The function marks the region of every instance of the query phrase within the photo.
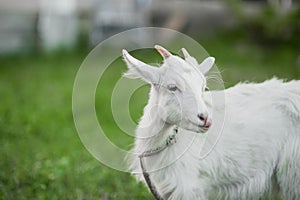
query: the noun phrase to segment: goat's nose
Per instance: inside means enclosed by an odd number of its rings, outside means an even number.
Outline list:
[[[199,114],[197,115],[201,122],[203,122],[203,126],[206,128],[209,128],[211,126],[212,122],[212,120],[208,118],[208,116],[203,114]]]

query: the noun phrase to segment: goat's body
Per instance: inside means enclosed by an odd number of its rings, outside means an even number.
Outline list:
[[[208,199],[211,195],[216,199],[257,199],[265,194],[272,194],[275,185],[279,186],[281,194],[284,198],[289,200],[300,199],[300,81],[285,82],[275,79],[259,84],[239,84],[225,91],[225,109],[226,115],[223,130],[214,130],[214,124],[206,134],[196,133],[179,128],[179,132],[177,136],[177,142],[160,153],[144,160],[147,171],[156,170],[150,174],[151,180],[160,194],[166,199],[183,200]],[[166,128],[157,136],[136,140],[134,150],[136,157],[133,158],[131,171],[135,172],[141,172],[138,155],[161,144],[168,135],[172,134],[172,126]],[[146,113],[151,111],[148,106],[156,101],[155,95],[150,97],[149,104],[145,109],[143,117],[137,130],[137,137],[146,137],[155,134],[157,122],[152,122],[148,128],[140,128],[146,124],[150,124]],[[209,152],[220,132],[222,132],[217,144],[207,156],[202,158],[204,152]],[[143,181],[143,176],[139,173],[137,178]],[[213,123],[221,123],[214,121]]]

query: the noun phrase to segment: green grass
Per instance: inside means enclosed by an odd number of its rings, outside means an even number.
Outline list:
[[[74,127],[71,108],[72,102],[71,98],[73,83],[76,73],[84,57],[80,55],[71,55],[67,54],[63,56],[54,55],[49,57],[45,56],[40,57],[30,56],[19,58],[15,57],[1,58],[0,81],[0,92],[1,96],[0,115],[0,199],[147,199],[151,199],[146,189],[141,184],[137,184],[133,178],[128,174],[113,170],[102,165],[89,155],[81,143]]]
[[[75,129],[72,116],[72,89],[76,73],[85,55],[81,53],[65,53],[48,56],[43,55],[9,56],[0,58],[0,182],[0,199],[101,199],[105,200],[116,199],[152,199],[151,195],[143,185],[136,182],[129,174],[111,169],[101,164],[92,157],[83,146]],[[281,78],[291,79],[300,77],[299,68],[297,64],[297,53],[289,48],[268,50],[259,48],[238,40],[230,39],[223,37],[200,41],[211,55],[216,57],[217,66],[221,69],[226,87],[230,86],[240,81],[261,81],[275,75]],[[96,106],[99,121],[103,122],[108,137],[118,145],[128,149],[133,140],[121,132],[114,123],[110,110],[110,98],[112,86],[125,69],[125,65],[119,60],[106,72],[106,76],[100,83],[97,91]],[[133,118],[137,121],[146,102],[147,98],[148,87],[143,87],[135,93],[131,101],[130,108]],[[152,54],[157,60],[157,54]]]

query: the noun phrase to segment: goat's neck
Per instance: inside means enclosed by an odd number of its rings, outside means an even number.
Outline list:
[[[140,146],[141,150],[147,150],[154,149],[164,144],[168,136],[174,134],[174,129],[175,125],[169,124],[164,122],[159,114],[158,110],[156,110],[160,108],[155,108],[156,99],[156,96],[151,96],[150,94],[150,98],[148,103],[144,110],[144,114],[139,124],[138,128],[136,132],[136,142],[141,145]]]

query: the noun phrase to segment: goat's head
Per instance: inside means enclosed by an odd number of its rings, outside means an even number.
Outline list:
[[[152,91],[156,94],[151,94],[156,96],[156,105],[158,109],[159,115],[164,122],[170,124],[176,124],[180,127],[189,130],[197,132],[206,132],[211,125],[211,115],[203,98],[203,93],[205,92],[206,84],[205,74],[210,70],[214,63],[214,57],[207,57],[200,65],[195,58],[191,57],[185,49],[182,49],[185,59],[183,59],[177,56],[173,55],[161,46],[156,45],[155,48],[161,54],[164,59],[163,64],[159,68],[151,66],[133,57],[125,50],[123,50],[123,57],[129,69],[125,76],[131,78],[140,78],[148,83],[152,85]]]

